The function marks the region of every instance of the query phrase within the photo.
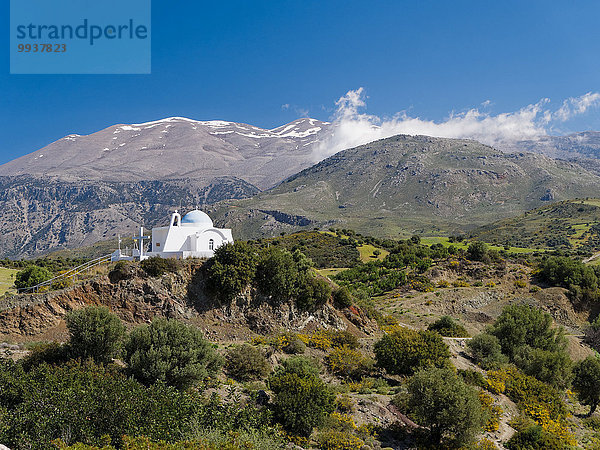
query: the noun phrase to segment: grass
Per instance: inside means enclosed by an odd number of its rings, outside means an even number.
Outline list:
[[[327,268],[325,269],[319,269],[315,270],[322,276],[327,277],[332,277],[345,270],[347,270],[347,268]]]
[[[14,277],[18,270],[5,268],[0,268],[0,296],[9,291],[16,292],[16,290],[14,287]]]
[[[363,244],[357,247],[360,254],[361,261],[366,262],[374,260],[383,260],[389,253],[388,251],[374,246],[370,244]],[[372,253],[376,250],[380,250],[380,255],[376,256]]]
[[[455,242],[450,242],[448,237],[444,237],[435,236],[433,237],[421,237],[421,243],[431,246],[430,245],[439,243],[447,247],[452,245],[459,249],[467,249],[470,243],[469,241]],[[513,254],[518,254],[538,252],[543,252],[544,250],[532,248],[516,247],[511,247],[506,253]],[[504,247],[490,244],[487,245],[490,250],[495,250],[499,251],[504,250]]]

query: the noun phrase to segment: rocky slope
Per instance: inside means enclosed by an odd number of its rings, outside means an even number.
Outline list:
[[[276,221],[272,211],[284,212],[289,217],[303,218],[306,226],[320,225],[335,219],[342,225],[373,235],[397,236],[399,232],[437,233],[466,229],[498,219],[513,216],[551,201],[579,197],[593,196],[600,191],[600,178],[576,164],[552,159],[536,153],[507,154],[474,141],[400,135],[343,151],[291,177],[275,188],[250,199],[233,203],[237,208],[224,207],[214,212],[239,235],[273,234],[302,225],[288,221]]]
[[[0,177],[0,254],[6,257],[29,256],[63,248],[79,247],[116,237],[119,233],[126,237],[131,237],[141,224],[145,226],[163,225],[174,208],[188,209],[213,203],[226,198],[245,198],[256,194],[259,189],[235,177],[221,177],[209,181],[197,180],[168,180],[127,182],[85,181],[65,181],[52,178],[23,175],[16,177]]]
[[[276,332],[283,328],[294,331],[311,330],[324,327],[338,329],[356,328],[356,323],[367,332],[377,326],[364,316],[345,311],[351,320],[328,304],[313,312],[301,312],[291,303],[271,305],[267,299],[250,291],[228,304],[218,304],[205,295],[198,265],[188,264],[176,274],[169,273],[157,278],[150,277],[136,267],[127,279],[112,278],[105,273],[68,289],[41,294],[15,296],[4,299],[0,305],[0,341],[18,342],[67,338],[64,317],[67,312],[90,305],[106,305],[127,324],[132,325],[149,322],[156,316],[179,319],[199,326],[209,338],[220,341],[247,339],[256,333],[263,334]]]

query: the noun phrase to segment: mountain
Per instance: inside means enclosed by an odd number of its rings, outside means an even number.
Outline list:
[[[229,202],[214,209],[214,214],[223,222],[232,227],[239,236],[271,235],[288,230],[336,223],[371,235],[394,236],[416,232],[430,234],[467,230],[499,219],[514,216],[551,201],[600,195],[600,178],[575,163],[550,159],[543,155],[529,153],[507,154],[475,141],[399,135],[340,152],[291,177],[276,187],[250,199]]]
[[[308,118],[300,119],[271,130],[262,129],[251,125],[222,121],[199,121],[176,117],[141,124],[115,125],[89,135],[69,135],[41,149],[0,166],[0,176],[14,176],[23,175],[50,176],[68,180],[133,181],[191,178],[209,183],[215,178],[224,176],[237,177],[261,189],[270,188],[282,180],[313,164],[313,148],[328,131],[331,124]]]
[[[208,205],[223,199],[250,197],[259,192],[257,188],[242,180],[232,177],[215,178],[209,183],[188,179],[125,182],[121,181],[79,180],[67,181],[54,178],[22,175],[14,177],[0,177],[0,254],[4,257],[19,257],[36,255],[59,249],[80,247],[115,238],[119,233],[126,237],[132,237],[142,223],[146,227],[164,225],[173,209],[179,207],[187,209]]]
[[[502,150],[513,152],[530,152],[543,154],[550,157],[571,160],[600,159],[600,132],[596,131],[586,131],[562,136],[542,136],[536,139],[524,140],[504,143],[500,146]]]
[[[278,183],[287,177],[313,164],[313,147],[329,132],[330,124],[309,118],[297,120],[272,130],[227,121],[199,121],[174,117],[141,124],[115,125],[87,136],[69,135],[39,150],[0,166],[0,255],[12,257],[32,256],[50,251],[87,245],[113,238],[120,233],[128,237],[141,224],[149,227],[162,223],[173,208],[205,207],[221,200],[247,198]]]

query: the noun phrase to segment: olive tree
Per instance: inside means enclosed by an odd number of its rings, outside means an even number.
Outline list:
[[[595,356],[588,356],[585,360],[578,362],[575,366],[573,370],[574,375],[573,386],[577,392],[582,402],[590,407],[589,415],[593,414],[600,402],[600,359]]]
[[[432,442],[438,446],[442,442],[459,446],[471,442],[477,433],[481,431],[488,418],[475,389],[465,384],[451,369],[430,368],[417,372],[408,382],[407,387],[408,393],[406,402],[410,415],[418,424],[429,428]]]

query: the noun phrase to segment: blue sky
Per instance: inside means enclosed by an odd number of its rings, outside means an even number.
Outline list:
[[[335,115],[335,102],[349,91],[363,87],[364,111],[385,119],[401,111],[415,118],[437,122],[475,107],[487,114],[511,113],[548,97],[547,108],[556,112],[566,99],[600,91],[600,26],[600,2],[590,1],[388,1],[286,1],[170,2],[155,0],[152,5],[152,75],[9,75],[8,32],[0,36],[3,54],[0,76],[0,164],[30,152],[70,133],[87,134],[115,123],[137,123],[170,116],[183,116],[201,120],[223,119],[272,128],[306,114],[325,121]],[[599,109],[591,107],[581,114],[552,125],[553,133],[600,128]],[[9,28],[8,2],[3,2],[2,26]]]

